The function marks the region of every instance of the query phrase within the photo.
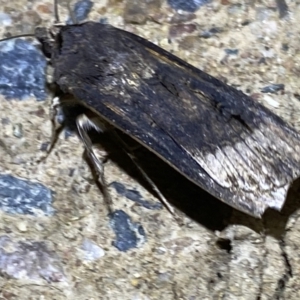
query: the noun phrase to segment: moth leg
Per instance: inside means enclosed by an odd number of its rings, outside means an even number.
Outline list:
[[[104,124],[100,123],[98,118],[93,117],[89,118],[84,114],[77,116],[76,122],[78,131],[80,138],[84,145],[86,150],[86,153],[91,163],[96,174],[95,174],[97,182],[99,183],[104,197],[104,199],[107,204],[110,213],[112,213],[112,200],[108,191],[107,185],[104,174],[104,162],[106,158],[106,153],[100,150],[95,146],[93,145],[91,140],[87,133],[87,129],[92,128],[96,129],[98,131],[102,131]]]
[[[58,138],[64,127],[64,123],[60,124],[57,120],[58,113],[58,109],[61,105],[59,97],[54,97],[56,98],[53,98],[50,110],[50,118],[52,125],[52,131],[50,145],[47,152],[48,152],[48,156],[54,147],[58,139]]]
[[[58,108],[61,106],[61,102],[59,97],[54,97],[52,100],[50,110],[50,120],[52,125],[52,129],[51,138],[50,144],[47,149],[46,155],[39,159],[38,161],[39,163],[45,160],[49,155],[53,149],[57,141],[60,134],[64,128],[64,124],[65,123],[61,124],[57,121],[58,112]]]
[[[144,178],[152,188],[157,195],[160,200],[170,213],[176,218],[177,218],[174,207],[171,205],[170,205],[168,201],[160,191],[153,181],[151,179],[146,173],[140,166],[136,158],[133,154],[127,152],[127,154],[135,165]]]
[[[122,139],[114,130],[113,133],[114,137],[118,140],[118,142],[122,144],[122,148],[123,150],[128,156],[139,171],[144,178],[152,188],[157,195],[159,199],[167,209],[173,216],[179,224],[183,224],[183,220],[182,219],[176,212],[174,208],[160,191],[156,185],[152,180],[141,167],[137,159],[132,152],[132,151]]]
[[[103,193],[106,201],[108,204],[109,208],[111,208],[112,202],[110,195],[107,190],[107,184],[105,180],[104,175],[103,158],[97,154],[96,148],[93,145],[87,133],[86,129],[90,128],[94,128],[98,131],[102,131],[107,129],[105,125],[101,123],[98,117],[93,115],[89,117],[83,114],[78,117],[76,121],[80,137],[85,146],[88,155],[97,173],[97,178],[103,189]],[[174,209],[155,184],[142,168],[134,155],[128,146],[114,130],[112,130],[113,137],[121,144],[121,148],[130,159],[139,171],[144,178],[152,188],[157,195],[160,200],[167,209],[173,216],[179,224],[182,224],[182,217],[178,216]]]

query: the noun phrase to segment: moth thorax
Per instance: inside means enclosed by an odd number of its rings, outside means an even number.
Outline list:
[[[53,51],[53,47],[54,47],[56,41],[56,37],[60,29],[58,26],[53,26],[49,28],[45,27],[37,27],[35,30],[35,36],[40,43],[41,43],[43,54],[48,58],[50,58]]]

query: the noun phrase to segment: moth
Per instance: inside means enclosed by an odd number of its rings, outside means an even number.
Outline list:
[[[300,136],[296,131],[269,110],[242,92],[209,75],[141,37],[106,24],[88,22],[74,25],[55,25],[52,29],[38,28],[35,35],[42,45],[43,51],[54,69],[54,80],[59,96],[59,104],[67,109],[76,106],[82,108],[76,119],[79,135],[104,184],[101,160],[95,150],[87,133],[89,126],[101,131],[110,127],[117,128],[157,155],[171,166],[198,186],[229,205],[252,216],[260,217],[268,207],[280,210],[284,203],[289,186],[300,175]]]

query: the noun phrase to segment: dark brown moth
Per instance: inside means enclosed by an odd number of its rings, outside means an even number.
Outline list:
[[[289,186],[300,175],[300,136],[280,118],[245,94],[192,66],[141,37],[105,24],[89,22],[82,24],[57,27],[53,41],[46,41],[39,30],[36,34],[51,58],[51,63],[54,68],[54,81],[63,93],[72,95],[77,103],[83,105],[94,114],[90,119],[87,115],[79,123],[82,129],[88,122],[97,128],[99,120],[103,120],[121,130],[152,151],[193,182],[221,200],[239,210],[255,216],[261,216],[267,207],[280,210],[284,203]],[[84,136],[81,136],[88,149],[92,147]],[[61,104],[66,104],[62,99]]]
[[[89,22],[77,25],[54,26],[50,32],[44,28],[37,29],[36,36],[39,40],[54,69],[54,81],[61,94],[69,95],[60,97],[60,106],[82,105],[82,113],[77,119],[77,123],[79,134],[98,172],[102,174],[102,165],[86,132],[89,126],[102,130],[106,128],[106,123],[122,131],[153,152],[194,183],[219,199],[237,209],[257,217],[261,216],[268,207],[280,210],[284,203],[289,186],[300,174],[300,136],[280,118],[248,96],[189,64],[141,37],[106,24]]]

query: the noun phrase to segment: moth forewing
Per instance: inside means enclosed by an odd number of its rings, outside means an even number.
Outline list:
[[[280,210],[284,203],[289,186],[299,175],[299,151],[300,141],[299,134],[273,113],[246,95],[183,61],[146,40],[135,35],[108,25],[91,22],[60,27],[53,44],[41,39],[42,43],[51,48],[51,62],[54,69],[54,81],[62,92],[73,95],[79,102],[115,127],[120,129],[156,154],[189,179],[216,197],[228,204],[251,215],[260,216],[268,206]]]

